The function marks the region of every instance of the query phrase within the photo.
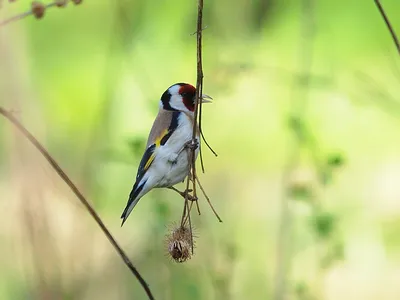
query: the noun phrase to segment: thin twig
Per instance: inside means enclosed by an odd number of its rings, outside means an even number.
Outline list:
[[[76,186],[61,168],[52,156],[48,152],[30,132],[10,113],[0,106],[0,114],[2,115],[12,123],[32,144],[43,156],[72,191],[84,206],[106,236],[109,241],[120,256],[125,264],[137,279],[142,286],[150,300],[153,300],[154,298],[148,285],[139,272],[134,266],[123,250],[119,245],[105,225],[97,213],[88,201],[79,190]]]
[[[200,217],[201,213],[199,203],[200,202],[196,201],[196,205],[198,214]]]
[[[196,93],[195,104],[193,129],[192,136],[192,144],[196,144],[196,136],[199,130],[198,126],[198,122],[199,106],[201,111],[201,106],[202,104],[200,98],[202,94],[203,82],[202,56],[202,32],[203,10],[203,0],[198,0],[198,7],[197,30],[196,34],[197,38],[197,72]],[[195,183],[196,170],[195,161],[195,149],[193,146],[191,153],[191,166],[193,181],[194,191],[193,191],[196,196]]]
[[[0,27],[4,26],[15,21],[17,21],[34,14],[32,10],[28,10],[30,11],[27,11],[11,17],[7,19],[0,21]],[[55,1],[44,6],[45,11],[46,10],[49,8],[56,6],[57,4]]]
[[[202,31],[208,28],[208,25],[207,25],[200,30]],[[198,31],[194,32],[190,34],[193,35],[193,36],[197,34]]]
[[[201,165],[202,173],[205,173],[205,170],[204,165],[202,152],[201,147],[199,153],[200,157],[200,161]]]
[[[190,215],[192,208],[193,204],[193,200],[190,204],[190,206],[188,208],[188,213],[186,215],[185,219],[183,223],[184,224],[189,221],[189,227],[192,228],[191,225],[190,221],[189,217],[190,219]],[[192,245],[193,243],[193,235],[192,237]]]
[[[192,173],[190,172],[192,167],[191,165],[191,161],[190,156],[192,153],[193,152],[188,153],[190,152],[186,151],[188,159],[189,164],[188,168],[189,168],[186,185],[186,188],[184,198],[184,207],[181,219],[181,227],[183,227],[186,221],[186,214],[189,213],[190,213],[189,208],[189,203],[188,205],[189,198],[189,194],[190,178]],[[195,193],[193,191],[193,197],[196,197]]]
[[[375,3],[387,26],[389,30],[396,47],[399,54],[400,56],[400,43],[398,38],[390,21],[385,12],[383,7],[380,2],[380,0],[374,0]]]
[[[216,211],[213,206],[210,200],[201,184],[197,176],[195,176],[197,182],[203,194],[212,210],[219,221],[220,222],[222,222],[222,219],[221,219]]]
[[[191,167],[191,162],[194,161],[195,148],[193,147],[194,150],[189,153],[187,150],[186,154],[187,152],[187,157],[189,164],[188,168],[189,168],[188,172],[187,183],[185,194],[185,200],[183,213],[181,223],[181,227],[183,228],[187,222],[190,229],[191,245],[191,249],[192,255],[194,252],[194,240],[192,227],[191,220],[191,208],[192,206],[189,207],[189,186],[191,178],[192,172],[190,171],[193,166],[193,164]],[[195,187],[193,183],[193,198],[197,199]],[[192,156],[193,160],[190,159],[190,156]],[[196,124],[195,120],[193,124]]]
[[[200,110],[200,114],[199,127],[201,136],[203,140],[209,149],[214,155],[215,156],[217,157],[218,155],[208,143],[204,136],[202,129],[201,122],[201,107]]]
[[[196,137],[199,130],[197,121],[198,117],[199,105],[201,106],[200,98],[202,93],[203,76],[202,63],[202,22],[203,0],[198,0],[197,29],[196,35],[197,37],[197,76],[196,89],[195,102],[194,115],[192,137],[192,145],[187,152],[188,156],[189,167],[188,174],[186,184],[186,191],[189,191],[190,181],[192,181],[193,187],[193,197],[197,198],[196,194],[195,167],[195,155],[196,147],[192,147],[196,144]],[[189,195],[187,192],[185,196],[185,202],[181,222],[181,226],[185,226],[184,225],[188,219],[191,232],[192,232],[190,214],[190,210],[188,202]],[[193,252],[193,234],[192,236],[192,254]],[[200,141],[198,141],[198,145],[200,148]]]
[[[188,202],[190,196],[193,199],[197,199],[196,182],[200,183],[197,178],[195,161],[196,159],[196,147],[200,147],[201,137],[204,138],[201,129],[201,115],[202,103],[201,98],[202,94],[203,82],[202,55],[202,28],[203,6],[203,0],[198,0],[198,8],[197,29],[196,33],[197,39],[197,74],[196,87],[195,104],[193,120],[193,127],[191,143],[187,146],[188,164],[188,174],[186,183],[185,202],[181,221],[181,225],[183,228],[188,221],[190,229],[192,242],[192,255],[193,253],[193,238],[191,220],[190,214],[193,203],[192,201],[190,208]],[[213,208],[209,199],[204,192],[204,188],[199,184],[200,188],[203,192],[212,209],[220,222],[221,220]],[[189,195],[190,182],[192,182],[192,188],[193,194]],[[200,216],[200,210],[198,201],[196,201],[197,209]],[[215,153],[209,146],[205,140],[204,140],[206,144],[211,150],[215,155]],[[197,141],[197,135],[199,135],[199,141]],[[200,155],[201,157],[201,149],[199,149]],[[203,170],[204,172],[203,163],[202,165]]]

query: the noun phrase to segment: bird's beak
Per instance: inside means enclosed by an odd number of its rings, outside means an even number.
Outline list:
[[[205,94],[202,94],[201,99],[202,103],[211,103],[213,99],[211,99],[213,98]]]

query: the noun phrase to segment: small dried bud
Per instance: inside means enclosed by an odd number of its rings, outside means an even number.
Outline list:
[[[43,3],[37,1],[33,1],[31,5],[31,10],[33,14],[37,19],[41,19],[44,15],[46,7],[45,6]]]
[[[166,238],[166,245],[168,253],[175,261],[181,263],[186,261],[191,258],[192,252],[192,234],[190,228],[186,227],[179,226],[174,228],[170,234]]]
[[[83,0],[73,0],[71,1],[75,3],[73,4],[79,5],[77,4],[81,4]]]
[[[55,3],[57,7],[64,7],[66,6],[68,1],[66,0],[56,0]]]

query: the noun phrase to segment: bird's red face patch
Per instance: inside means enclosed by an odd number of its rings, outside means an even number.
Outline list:
[[[196,88],[193,86],[189,84],[185,84],[181,86],[179,90],[179,94],[181,95],[183,103],[188,110],[190,111],[194,111],[195,98],[196,92]]]

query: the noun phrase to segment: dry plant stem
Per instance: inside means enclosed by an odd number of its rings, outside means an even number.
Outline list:
[[[202,129],[201,123],[202,115],[202,106],[200,106],[200,110],[199,123],[200,133],[203,140],[209,149],[214,155],[215,156],[217,157],[218,155],[212,148],[208,143],[204,136]]]
[[[196,137],[198,129],[197,117],[199,112],[199,104],[201,107],[200,95],[202,94],[203,82],[203,70],[201,53],[202,45],[202,34],[203,12],[203,0],[198,0],[197,13],[197,30],[196,34],[197,38],[197,72],[196,93],[196,97],[195,102],[193,127],[192,140],[192,145],[196,145]],[[187,179],[186,184],[186,191],[190,190],[189,189],[190,181],[192,181],[193,187],[193,197],[197,199],[196,192],[196,181],[195,177],[196,171],[195,155],[196,147],[191,147],[188,152],[189,170]],[[188,201],[188,193],[186,193],[185,198],[185,205],[183,211],[181,222],[181,226],[185,226],[184,225],[188,219],[190,231],[192,232],[192,227],[190,215],[190,210]],[[193,252],[193,235],[191,232],[192,244],[192,254]]]
[[[382,5],[381,6],[380,0],[374,0],[375,3],[387,26],[389,30],[396,47],[399,54],[400,56],[400,43],[398,38],[395,32],[393,27],[390,22],[390,21],[385,12]]]
[[[195,148],[193,148],[194,150],[189,152],[187,148],[186,150],[189,163],[188,169],[189,167],[188,177],[187,175],[186,189],[183,196],[184,196],[185,203],[184,204],[184,208],[181,220],[181,225],[183,228],[187,220],[189,220],[189,226],[191,230],[190,217],[190,211],[188,202],[190,197],[194,198],[192,199],[197,199],[197,196],[194,181],[192,177],[193,173],[193,168],[194,154]],[[193,185],[193,196],[189,195],[189,191],[191,191],[189,187],[190,185],[190,181],[192,181]]]
[[[198,214],[198,215],[202,215],[201,214],[199,203],[200,202],[196,201],[196,206]],[[191,207],[193,203],[192,201],[191,205]]]
[[[146,293],[149,299],[153,300],[154,298],[148,285],[139,272],[133,265],[131,261],[116,241],[99,216],[91,205],[75,185],[57,163],[47,151],[29,131],[10,113],[1,107],[0,108],[0,114],[10,121],[37,149],[44,157],[62,179],[69,187],[76,196],[85,207],[89,213],[102,230],[112,245],[118,253],[126,265],[137,279],[142,286]]]
[[[220,222],[222,222],[222,220],[219,216],[215,209],[214,208],[210,200],[201,184],[197,176],[195,176],[195,178],[203,194],[212,210],[215,215],[219,221]]]
[[[191,215],[190,213],[191,211],[189,207],[189,199],[188,201],[189,194],[190,193],[186,192],[185,198],[183,214],[182,213],[181,225],[182,229],[185,225],[187,221],[191,234],[191,247],[192,255],[194,252],[193,237],[192,230],[191,219]],[[190,190],[189,189],[190,179],[190,171],[187,180],[187,182],[186,191]],[[193,191],[193,196],[196,197],[195,191]],[[189,167],[190,169],[190,165],[189,163]]]
[[[197,38],[197,72],[196,95],[195,103],[194,120],[193,133],[192,140],[194,144],[197,131],[198,130],[200,134],[200,139],[202,138],[207,146],[212,152],[216,156],[217,156],[216,152],[211,148],[204,137],[201,127],[201,123],[202,103],[200,100],[200,96],[202,95],[203,81],[202,54],[202,33],[203,27],[202,23],[203,17],[203,0],[198,0],[198,9],[197,30],[196,34]],[[195,163],[195,149],[192,149],[192,178],[193,184],[194,196],[196,196],[196,179],[199,184],[196,172]],[[206,198],[210,205],[220,222],[222,222],[218,215],[211,204],[210,200],[207,196]],[[199,118],[199,125],[197,129],[197,121]],[[205,196],[204,189],[200,186]],[[198,211],[200,215],[200,208],[198,206]],[[199,110],[201,112],[198,119]]]
[[[198,199],[197,195],[196,182],[196,177],[195,160],[195,150],[193,150],[191,154],[192,161],[192,165],[191,178],[193,189],[193,195],[194,199]],[[200,216],[200,210],[199,206],[198,201],[196,201],[197,211],[198,209],[198,213]],[[190,206],[189,213],[190,214],[193,203],[193,201]],[[200,147],[200,144],[199,145]]]
[[[202,105],[200,105],[199,112],[199,129],[201,137],[208,148],[216,157],[218,156],[217,154],[208,143],[204,136],[202,129]],[[200,158],[202,171],[203,173],[205,172],[203,160],[201,148],[200,150]],[[198,208],[199,213],[200,215],[199,206]],[[198,207],[198,203],[196,203],[197,205]],[[201,29],[204,30],[205,28]]]
[[[198,8],[197,29],[196,33],[197,39],[197,74],[196,91],[194,115],[193,130],[190,150],[188,150],[189,174],[187,178],[186,187],[186,191],[189,191],[190,181],[192,181],[193,187],[193,197],[197,199],[196,183],[197,179],[195,162],[195,153],[196,147],[192,146],[196,144],[196,136],[199,132],[199,138],[204,137],[201,131],[199,116],[199,109],[201,114],[202,105],[200,98],[202,94],[203,80],[202,57],[202,27],[203,5],[203,0],[198,0]],[[188,220],[191,227],[190,220],[190,211],[188,200],[189,195],[186,192],[185,199],[185,203],[181,220],[182,227]],[[220,222],[221,220],[214,210],[208,197],[206,197],[210,205],[217,217]],[[197,209],[200,215],[200,209],[196,200]],[[212,149],[208,146],[213,153],[216,154]],[[204,190],[201,186],[201,188],[204,194]],[[208,145],[206,141],[204,142]]]
[[[202,150],[200,149],[199,153],[200,157],[200,161],[202,170],[202,173],[205,173],[204,162],[203,161]]]
[[[183,224],[187,224],[185,223],[188,222],[188,219],[192,209],[193,204],[193,200],[190,204],[189,208],[188,209],[188,214],[187,214],[185,219],[184,220]],[[198,203],[197,200],[196,203]]]
[[[0,21],[0,27],[4,26],[15,21],[21,20],[22,19],[28,16],[33,15],[33,11],[31,10],[28,11],[9,18],[2,21]],[[55,7],[57,4],[55,1],[44,6],[45,10],[49,9],[47,8]]]
[[[199,106],[201,107],[200,97],[202,93],[203,81],[202,56],[202,32],[203,10],[203,0],[198,0],[198,7],[197,30],[197,34],[196,32],[197,40],[197,71],[196,94],[195,102],[194,119],[192,138],[193,145],[196,141],[196,135],[198,130],[198,125],[197,123],[199,110]],[[195,169],[195,147],[191,151],[191,165],[193,180],[193,192],[196,196],[195,183],[195,178],[196,174]],[[188,184],[189,186],[189,179]]]

